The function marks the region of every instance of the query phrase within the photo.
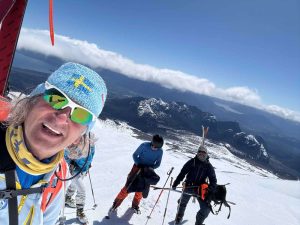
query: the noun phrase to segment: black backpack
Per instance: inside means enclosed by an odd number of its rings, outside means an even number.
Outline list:
[[[214,212],[211,205],[210,204],[210,209],[213,214],[216,215],[221,211],[221,208],[223,204],[227,207],[229,208],[229,213],[227,219],[229,219],[231,211],[231,208],[226,199],[227,190],[226,189],[226,185],[229,185],[227,184],[223,185],[217,185],[215,192],[212,194],[212,198],[211,198],[214,203],[214,206],[220,205],[218,210]]]

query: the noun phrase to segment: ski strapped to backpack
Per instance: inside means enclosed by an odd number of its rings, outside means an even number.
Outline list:
[[[205,142],[204,144],[205,141],[205,137],[206,138],[208,133],[209,127],[206,127],[202,126],[202,137],[201,146],[204,146]]]
[[[227,192],[226,187],[229,183],[224,185],[218,185],[217,183],[216,189],[214,193],[209,193],[209,185],[206,183],[199,185],[198,192],[199,196],[202,200],[206,200],[206,198],[210,195],[211,200],[214,202],[214,206],[220,205],[218,210],[214,212],[212,208],[211,204],[209,204],[210,209],[213,214],[216,215],[220,212],[223,204],[227,207],[229,208],[229,213],[227,219],[229,219],[231,211],[231,207],[230,206],[226,200],[226,196]],[[202,126],[202,139],[201,146],[204,146],[205,142],[205,139],[208,133],[209,127],[206,127]]]
[[[6,89],[7,88],[9,75],[15,52],[20,31],[28,0],[1,0],[0,21],[1,26],[0,33],[0,95],[5,95]]]

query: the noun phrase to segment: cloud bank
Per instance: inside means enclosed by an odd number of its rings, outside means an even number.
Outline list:
[[[145,81],[153,82],[161,85],[167,88],[207,95],[243,104],[261,109],[285,118],[300,122],[300,113],[274,105],[264,105],[257,91],[248,87],[233,87],[225,89],[219,88],[212,82],[207,79],[192,75],[179,71],[163,68],[158,68],[144,64],[139,64],[117,53],[101,49],[96,44],[60,35],[55,35],[55,46],[50,45],[49,30],[38,30],[22,28],[17,48],[23,49],[61,58],[67,61],[75,61],[89,66],[93,68],[103,68],[124,74],[129,77]]]

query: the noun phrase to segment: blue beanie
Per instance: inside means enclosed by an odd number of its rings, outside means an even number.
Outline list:
[[[107,94],[107,89],[104,81],[99,74],[92,70],[82,65],[75,63],[70,62],[64,64],[50,75],[47,80],[50,84],[60,89],[71,99],[78,104],[84,107],[89,110],[97,117],[99,116],[104,106],[106,100]],[[45,83],[39,85],[32,91],[30,95],[32,96],[43,93],[45,90]]]

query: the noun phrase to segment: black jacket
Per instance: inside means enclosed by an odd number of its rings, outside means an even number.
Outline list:
[[[184,178],[186,176],[185,182],[186,186],[198,186],[206,182],[206,178],[210,179],[209,180],[209,189],[214,192],[215,189],[217,184],[217,181],[214,168],[208,160],[208,159],[204,162],[200,161],[197,157],[195,157],[186,162],[173,184],[173,187],[176,187]]]
[[[155,173],[154,169],[149,167],[144,167],[146,168],[142,168],[140,173],[136,176],[133,178],[131,178],[131,183],[130,181],[129,185],[127,181],[127,191],[128,193],[135,192],[143,192],[143,197],[145,198],[148,196],[150,185],[153,185],[157,184],[160,179],[160,177]]]

